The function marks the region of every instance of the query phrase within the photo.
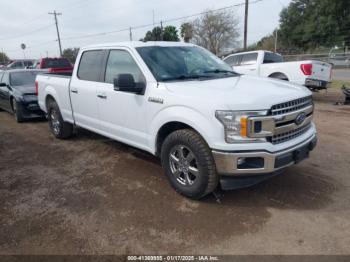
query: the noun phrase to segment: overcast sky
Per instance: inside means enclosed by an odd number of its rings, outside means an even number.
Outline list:
[[[153,24],[153,9],[155,16],[155,23],[170,19],[192,15],[210,9],[216,9],[237,4],[244,2],[244,0],[136,0],[55,0],[0,0],[0,47],[11,59],[24,57],[20,44],[25,43],[27,47],[25,54],[26,58],[38,58],[42,56],[58,56],[59,52],[55,25],[53,16],[47,13],[56,10],[62,14],[58,19],[63,48],[76,47],[98,43],[130,40],[128,31],[88,37],[86,35],[115,31],[127,28]],[[278,26],[279,14],[283,6],[287,6],[291,0],[263,0],[256,3],[251,3],[249,11],[249,23],[248,40],[249,44],[257,41],[262,37],[272,32]],[[243,36],[243,28],[244,6],[229,9],[236,14],[240,22],[241,36]],[[147,30],[151,30],[152,26],[132,30],[134,41],[142,38]],[[190,21],[196,17],[169,23],[178,27],[183,22]],[[86,36],[81,38],[74,37]]]

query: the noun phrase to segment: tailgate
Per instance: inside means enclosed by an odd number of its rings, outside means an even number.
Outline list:
[[[312,71],[312,79],[325,81],[329,82],[331,81],[331,77],[332,65],[328,63],[320,61],[313,61],[312,64],[313,64]]]

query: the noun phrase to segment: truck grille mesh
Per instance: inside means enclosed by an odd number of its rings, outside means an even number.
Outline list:
[[[307,125],[293,130],[288,132],[272,136],[271,139],[271,143],[273,144],[277,144],[285,142],[300,136],[308,131],[311,127],[311,123]]]
[[[313,104],[312,96],[307,96],[309,97],[306,97],[298,99],[283,103],[275,105],[271,108],[271,113],[273,116],[278,115],[289,113],[305,108]]]

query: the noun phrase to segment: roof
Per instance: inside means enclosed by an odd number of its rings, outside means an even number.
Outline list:
[[[135,48],[139,47],[156,46],[160,46],[164,47],[171,46],[194,46],[194,44],[187,43],[181,42],[177,42],[157,41],[149,41],[145,42],[141,41],[126,41],[124,42],[119,42],[100,44],[95,45],[91,45],[81,48],[84,49],[98,48],[109,47],[131,47]]]

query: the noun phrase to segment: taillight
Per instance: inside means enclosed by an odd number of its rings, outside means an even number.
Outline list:
[[[35,81],[36,95],[37,97],[38,95],[38,81]]]
[[[313,65],[311,64],[301,64],[300,66],[302,71],[304,74],[305,75],[312,75],[312,69]]]

